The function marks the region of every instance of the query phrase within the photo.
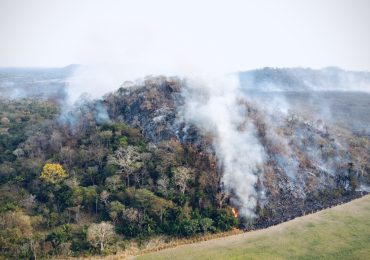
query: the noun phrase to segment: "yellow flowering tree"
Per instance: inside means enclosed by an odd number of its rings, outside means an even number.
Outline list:
[[[44,166],[40,176],[40,179],[46,182],[48,182],[54,184],[59,182],[68,177],[68,175],[67,173],[60,164],[56,163],[46,163]]]

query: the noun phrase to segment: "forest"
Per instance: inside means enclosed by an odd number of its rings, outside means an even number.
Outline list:
[[[162,236],[168,239],[198,236],[241,228],[247,230],[269,226],[365,194],[360,185],[370,182],[369,169],[369,139],[365,136],[357,136],[341,128],[331,129],[324,127],[320,121],[312,123],[294,115],[285,118],[279,127],[270,125],[264,114],[249,103],[242,104],[257,130],[257,135],[267,154],[267,159],[259,170],[263,172],[255,185],[258,194],[254,217],[238,216],[237,207],[232,192],[227,192],[223,189],[222,168],[212,147],[212,136],[201,131],[194,126],[175,121],[175,107],[181,105],[180,93],[184,83],[175,78],[149,78],[135,86],[121,88],[105,96],[100,100],[85,100],[70,110],[64,111],[58,100],[41,98],[0,99],[0,258],[44,258],[56,256],[85,256],[99,254],[113,254],[125,250],[133,241],[139,247],[145,245],[153,237]],[[295,158],[302,180],[290,181],[287,157]],[[319,159],[326,165],[335,165],[336,174],[330,174],[315,164]],[[286,147],[282,145],[272,131],[290,140]],[[340,140],[346,140],[347,148],[339,145]],[[313,157],[313,147],[320,153]]]
[[[199,163],[212,165],[213,158],[197,158],[192,147],[183,146],[176,140],[163,141],[157,146],[147,141],[137,129],[131,127],[120,121],[101,124],[97,124],[88,104],[81,108],[77,124],[73,129],[58,121],[58,107],[54,102],[23,99],[14,101],[2,99],[1,103],[0,166],[0,248],[2,257],[31,258],[61,255],[75,255],[101,253],[112,253],[116,250],[116,242],[124,250],[126,240],[133,238],[140,243],[153,235],[190,236],[200,233],[224,231],[237,226],[238,222],[227,205],[215,206],[220,203],[217,176],[206,175],[206,172],[195,170]],[[105,231],[107,234],[103,240],[99,238]]]

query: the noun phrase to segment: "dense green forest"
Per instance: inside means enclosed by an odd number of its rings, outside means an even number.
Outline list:
[[[175,140],[164,141],[157,146],[145,140],[138,129],[132,128],[121,122],[98,124],[92,114],[93,108],[87,102],[75,116],[78,123],[72,128],[60,122],[58,117],[59,109],[54,102],[23,99],[14,101],[1,100],[0,157],[0,254],[6,258],[32,258],[59,255],[75,255],[101,253],[113,253],[119,248],[124,249],[126,240],[133,238],[140,244],[153,234],[161,234],[180,236],[191,236],[195,234],[228,230],[237,226],[238,222],[228,206],[215,206],[220,203],[217,176],[206,176],[206,173],[195,169],[201,163],[211,170],[214,158],[196,157],[192,147],[182,146]],[[101,240],[100,236],[107,231],[106,239]]]

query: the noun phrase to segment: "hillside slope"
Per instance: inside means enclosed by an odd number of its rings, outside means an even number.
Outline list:
[[[127,249],[127,243],[142,248],[149,241],[160,236],[166,241],[200,236],[205,233],[217,235],[235,228],[247,230],[261,229],[363,196],[370,191],[370,137],[327,122],[327,118],[309,110],[305,113],[281,109],[285,103],[272,97],[271,102],[253,98],[225,79],[205,85],[187,79],[150,76],[136,82],[124,82],[118,90],[107,94],[100,101],[84,97],[72,107],[68,108],[54,98],[0,99],[0,257],[21,259],[118,254]],[[96,243],[96,226],[106,227],[110,232],[110,239],[104,245]],[[342,109],[361,116],[365,126],[369,120],[356,110],[349,109],[347,103],[336,102]],[[367,107],[365,98],[359,103],[360,107]],[[45,80],[54,76],[47,73]],[[39,73],[30,73],[35,79]],[[349,100],[343,93],[343,100]]]
[[[242,234],[169,249],[141,256],[137,259],[288,259],[366,259],[370,254],[370,222],[368,221],[370,217],[370,195],[364,197],[345,204],[321,211],[317,213],[301,217],[285,223],[262,230],[249,232]]]

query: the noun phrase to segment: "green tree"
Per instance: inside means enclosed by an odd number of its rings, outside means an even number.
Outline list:
[[[172,202],[157,196],[152,192],[148,190],[144,189],[138,189],[134,191],[134,200],[136,204],[140,208],[152,215],[153,215],[159,218],[162,223],[163,220],[163,216],[166,210],[173,207],[173,203]]]
[[[183,236],[191,236],[196,234],[199,230],[199,224],[197,220],[193,219],[186,219],[180,223],[180,231]]]
[[[118,219],[120,215],[121,214],[122,214],[124,207],[124,205],[118,201],[112,201],[108,206],[108,212],[110,217],[113,222],[114,227],[115,226]]]
[[[203,218],[199,220],[199,225],[202,232],[205,233],[211,229],[213,222],[213,220],[209,218]]]

